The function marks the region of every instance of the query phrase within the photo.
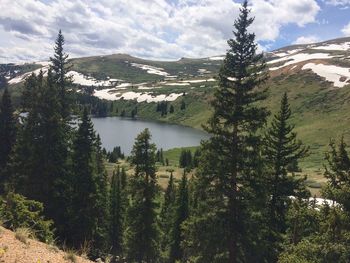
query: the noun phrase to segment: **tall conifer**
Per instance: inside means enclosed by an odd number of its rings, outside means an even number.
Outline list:
[[[71,85],[71,78],[67,74],[70,68],[68,58],[68,54],[64,52],[64,46],[65,42],[64,37],[60,29],[55,42],[54,52],[54,56],[50,57],[51,65],[50,67],[53,73],[53,79],[57,84],[59,88],[59,95],[61,106],[61,113],[65,118],[69,117],[70,111],[69,99],[67,96],[67,90],[70,83]]]
[[[254,226],[256,215],[263,206],[263,199],[258,195],[263,195],[261,187],[262,175],[262,165],[260,153],[262,139],[259,131],[265,123],[269,112],[258,103],[266,98],[266,89],[262,87],[267,78],[266,66],[262,54],[257,54],[257,45],[255,41],[255,35],[248,30],[254,19],[250,17],[247,1],[244,1],[238,18],[234,23],[234,38],[228,41],[229,48],[219,74],[219,86],[215,92],[212,105],[214,112],[208,123],[206,130],[212,135],[211,139],[203,144],[203,152],[197,176],[200,198],[197,210],[186,224],[186,238],[185,242],[188,246],[188,253],[193,258],[197,258],[198,262],[252,262],[260,256],[256,246],[258,235],[257,231],[258,222]]]
[[[173,263],[179,261],[183,260],[184,254],[183,250],[181,246],[181,243],[183,239],[182,226],[183,222],[188,218],[189,214],[189,197],[186,172],[184,171],[181,182],[180,183],[175,205],[175,210],[172,227],[170,235],[171,235],[169,261]]]
[[[110,236],[112,251],[114,255],[120,255],[122,250],[123,238],[123,233],[124,215],[126,202],[125,198],[125,193],[122,188],[122,184],[121,171],[119,165],[116,170],[113,174],[111,182],[110,197],[110,213],[111,217],[110,224]]]
[[[130,179],[129,183],[130,193],[130,203],[127,212],[124,247],[127,260],[131,262],[157,262],[159,258],[158,247],[158,234],[156,218],[156,207],[155,198],[157,189],[156,170],[156,146],[150,142],[151,134],[147,128],[137,136],[131,155],[131,163],[134,168],[134,174]]]
[[[302,188],[302,184],[303,178],[298,178],[293,175],[288,175],[287,169],[289,165],[295,162],[297,163],[299,159],[306,156],[308,149],[299,141],[297,141],[295,132],[293,132],[294,126],[290,122],[291,112],[286,92],[281,99],[280,109],[273,119],[270,128],[267,130],[265,138],[265,152],[267,163],[269,167],[268,177],[266,181],[266,188],[270,197],[268,201],[269,233],[268,241],[270,242],[270,261],[276,261],[278,253],[276,250],[281,243],[282,237],[286,230],[286,220],[287,206],[290,200],[289,196],[297,196]]]
[[[176,192],[173,175],[173,171],[170,171],[170,176],[166,190],[164,194],[164,199],[161,210],[160,215],[160,224],[162,232],[161,244],[161,248],[163,251],[167,249],[168,249],[170,236],[169,235],[172,225],[174,212],[174,208],[176,196],[175,194]]]
[[[5,88],[0,103],[0,146],[1,144],[0,151],[0,193],[3,193],[4,189],[4,184],[8,177],[8,171],[5,171],[6,166],[8,165],[10,154],[12,150],[15,143],[16,137],[16,120],[14,116],[14,110],[12,106],[11,99],[10,95],[7,88]]]
[[[70,226],[71,230],[70,241],[74,247],[78,248],[86,241],[91,242],[93,247],[92,256],[98,256],[105,252],[108,240],[108,223],[109,218],[108,211],[108,197],[106,173],[103,164],[102,155],[99,138],[95,134],[92,122],[85,107],[78,129],[76,137],[73,143],[73,152],[72,161],[73,165],[72,178],[72,189],[73,189],[70,215],[71,213]]]

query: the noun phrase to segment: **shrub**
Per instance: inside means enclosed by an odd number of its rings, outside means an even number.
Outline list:
[[[33,200],[29,200],[23,196],[18,194],[13,193],[9,193],[4,197],[0,198],[0,219],[3,223],[3,226],[12,230],[15,230],[21,228],[27,228],[31,229],[36,238],[41,241],[48,243],[53,241],[53,235],[52,226],[53,222],[50,220],[46,220],[42,214],[44,208],[43,207],[42,203]]]

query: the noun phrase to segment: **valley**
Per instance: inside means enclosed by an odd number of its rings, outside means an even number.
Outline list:
[[[162,122],[187,126],[202,130],[211,113],[210,101],[212,100],[214,88],[218,86],[217,77],[224,56],[220,56],[196,59],[188,58],[183,58],[177,61],[152,61],[138,58],[123,54],[70,59],[72,67],[67,75],[71,76],[77,93],[84,92],[85,87],[92,89],[91,94],[107,104],[107,116],[116,116],[135,117],[139,119]],[[350,38],[341,38],[314,44],[289,46],[265,54],[270,76],[267,85],[269,89],[269,95],[264,104],[271,112],[271,118],[277,110],[280,99],[284,92],[288,93],[293,114],[292,119],[299,137],[304,143],[310,147],[310,155],[301,161],[300,165],[307,174],[315,180],[322,182],[323,178],[321,168],[324,162],[324,156],[331,139],[339,139],[343,134],[346,142],[350,143],[350,70]],[[45,73],[48,68],[48,62],[38,62],[19,65],[11,64],[1,65],[2,74],[6,76],[15,100],[21,89],[24,80],[32,73],[37,74],[41,70]],[[166,101],[166,114],[156,110],[158,105]],[[172,106],[173,111],[169,112]]]

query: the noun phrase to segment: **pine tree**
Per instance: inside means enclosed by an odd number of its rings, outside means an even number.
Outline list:
[[[106,173],[103,165],[99,139],[96,137],[91,120],[88,115],[87,109],[85,108],[73,145],[73,151],[72,162],[73,166],[72,175],[72,195],[70,216],[70,236],[68,240],[74,247],[79,248],[85,241],[92,242],[93,248],[93,256],[97,256],[106,250],[106,241],[108,240],[107,223],[109,219],[107,211],[108,207],[108,193],[106,185]]]
[[[183,260],[184,254],[183,250],[181,246],[181,243],[183,239],[182,226],[183,222],[188,218],[189,214],[189,198],[187,180],[187,176],[184,170],[181,182],[179,186],[179,189],[175,205],[175,211],[173,224],[171,232],[170,250],[169,257],[169,262],[175,263],[175,262]]]
[[[99,135],[97,135],[94,144],[94,150],[93,157],[96,164],[96,173],[94,178],[96,185],[95,200],[96,204],[95,208],[96,226],[93,237],[94,243],[94,249],[93,254],[97,257],[102,255],[106,253],[110,247],[109,232],[110,215],[109,210],[110,207],[109,202],[110,198],[108,189],[107,174],[104,163],[103,155],[101,145],[101,140]]]
[[[47,217],[54,220],[55,226],[60,234],[65,223],[65,219],[66,201],[69,195],[64,192],[69,188],[66,182],[68,175],[67,159],[68,151],[68,137],[66,131],[67,123],[62,118],[60,111],[59,95],[57,87],[50,70],[47,79],[44,79],[42,71],[38,76],[31,76],[25,86],[23,96],[28,95],[28,98],[36,98],[31,101],[27,100],[23,100],[24,110],[28,112],[27,117],[23,118],[23,125],[19,133],[19,137],[15,146],[14,157],[11,164],[11,177],[17,191],[29,198],[43,203],[45,208],[44,212]]]
[[[173,175],[173,170],[170,171],[170,176],[166,190],[164,196],[164,200],[162,206],[162,208],[160,214],[160,224],[162,232],[161,244],[161,249],[164,251],[168,248],[169,244],[169,234],[172,226],[174,207],[175,202],[176,192]]]
[[[341,204],[345,212],[350,216],[350,158],[346,148],[348,148],[344,140],[344,137],[342,137],[337,148],[334,141],[330,141],[330,151],[326,155],[327,166],[325,168],[325,176],[328,180],[327,184],[323,190],[323,197],[333,200],[338,203]]]
[[[266,98],[266,89],[262,87],[267,78],[266,66],[262,54],[256,54],[257,46],[254,41],[256,36],[248,30],[254,19],[249,17],[248,1],[244,1],[240,14],[234,25],[234,39],[228,40],[229,48],[219,74],[219,86],[215,91],[213,103],[214,112],[208,123],[206,129],[212,136],[208,142],[203,143],[203,149],[201,161],[197,176],[198,200],[197,208],[186,223],[186,238],[183,242],[186,246],[186,254],[200,262],[254,262],[260,260],[259,235],[257,231],[261,225],[257,220],[262,212],[265,192],[261,187],[262,177],[262,162],[260,154],[262,137],[258,131],[265,125],[268,111],[258,103]]]
[[[11,101],[11,98],[7,88],[5,88],[2,97],[0,104],[0,146],[1,144],[0,151],[0,194],[4,192],[4,184],[8,178],[8,171],[4,171],[8,164],[11,152],[15,143],[16,137],[16,120],[14,116],[14,112]]]
[[[180,109],[183,110],[187,109],[186,108],[186,104],[184,100],[182,100],[181,103]]]
[[[301,142],[296,139],[297,134],[293,132],[294,126],[289,123],[291,112],[286,92],[282,98],[279,111],[274,117],[272,121],[271,126],[266,133],[265,138],[265,153],[269,170],[268,177],[266,181],[266,189],[268,189],[270,199],[268,202],[268,210],[269,231],[268,242],[270,242],[270,260],[276,262],[278,253],[278,248],[281,244],[282,236],[286,230],[286,221],[287,205],[290,200],[289,196],[297,196],[303,187],[304,178],[298,178],[293,175],[288,175],[287,167],[301,158],[307,156],[308,148],[304,147]]]
[[[158,234],[156,218],[156,207],[155,198],[157,189],[155,157],[156,146],[150,142],[151,136],[147,128],[137,136],[131,155],[131,163],[134,168],[134,175],[129,179],[130,197],[130,204],[127,210],[126,226],[124,244],[125,254],[128,262],[147,262],[149,263],[158,261]]]
[[[174,113],[174,106],[172,105],[170,105],[169,113]]]
[[[68,100],[67,93],[67,89],[71,82],[71,78],[67,74],[70,69],[68,59],[68,55],[64,51],[64,46],[65,42],[64,37],[60,29],[55,42],[54,52],[54,56],[50,57],[51,65],[50,67],[53,73],[53,79],[57,84],[59,88],[59,94],[61,106],[61,112],[63,117],[68,118],[70,114],[70,104]]]
[[[110,197],[110,213],[111,215],[110,230],[111,250],[114,255],[120,255],[122,251],[123,238],[123,226],[124,222],[123,221],[124,217],[125,203],[123,200],[123,196],[125,193],[123,192],[122,185],[121,171],[119,165],[113,173],[111,184]]]
[[[327,198],[334,201],[317,206],[315,201],[308,202],[303,199],[299,199],[293,201],[287,217],[288,229],[284,246],[285,250],[280,254],[278,262],[284,263],[301,262],[318,262],[323,263],[334,262],[345,263],[349,262],[350,254],[350,248],[349,244],[350,236],[350,228],[349,197],[350,159],[346,149],[346,145],[343,137],[337,147],[332,140],[330,144],[330,150],[326,155],[327,164],[325,174],[327,181],[326,185],[322,190],[322,197]]]

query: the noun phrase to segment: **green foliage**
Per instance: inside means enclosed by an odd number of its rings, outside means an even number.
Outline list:
[[[266,109],[257,105],[266,98],[266,91],[262,86],[267,79],[266,68],[262,54],[256,54],[257,45],[254,43],[255,35],[249,32],[248,28],[254,20],[249,17],[249,11],[246,0],[241,9],[239,17],[234,24],[234,39],[228,40],[229,48],[219,75],[219,87],[215,90],[214,99],[212,104],[214,112],[205,129],[213,136],[208,141],[202,144],[202,153],[197,175],[197,207],[186,224],[186,231],[190,232],[183,242],[190,245],[185,247],[185,253],[190,259],[200,262],[253,262],[259,259],[263,263],[259,249],[261,238],[258,225],[261,225],[262,210],[266,196],[262,189],[262,159],[260,155],[261,147],[261,137],[258,132],[264,126],[268,113]],[[198,245],[194,245],[202,235],[209,239]],[[215,227],[208,226],[208,222],[215,223]],[[215,239],[220,236],[220,240]],[[202,227],[198,224],[203,223]]]
[[[182,149],[179,160],[179,167],[184,168],[192,168],[193,164],[193,161],[192,154],[191,150]]]
[[[326,156],[327,164],[325,175],[328,180],[323,192],[323,196],[327,198],[332,198],[333,202],[323,204],[321,207],[317,207],[315,201],[307,202],[300,199],[293,201],[287,217],[288,229],[285,244],[285,248],[279,257],[279,262],[317,262],[321,263],[336,262],[349,262],[350,254],[350,248],[349,244],[350,238],[350,222],[349,211],[347,205],[348,188],[347,184],[349,175],[349,157],[346,151],[346,147],[343,138],[337,148],[332,140],[329,151]]]
[[[121,255],[122,250],[123,238],[124,224],[125,212],[127,203],[126,194],[126,185],[121,181],[123,180],[122,175],[122,171],[118,165],[117,170],[113,172],[111,184],[110,193],[110,217],[111,215],[110,222],[110,232],[111,250],[114,255]]]
[[[14,116],[14,110],[12,106],[11,98],[7,89],[7,87],[4,91],[0,104],[0,153],[0,193],[4,193],[5,184],[8,179],[9,175],[7,170],[7,166],[10,159],[10,154],[12,150],[15,143],[16,137],[16,120]]]
[[[117,147],[114,147],[112,151],[107,153],[107,157],[108,161],[112,163],[116,163],[118,160],[119,159],[124,159],[125,156],[124,155],[121,151],[121,147],[119,146],[115,146]]]
[[[346,149],[347,147],[343,137],[342,137],[338,147],[336,147],[335,142],[331,140],[330,147],[330,151],[326,155],[327,166],[326,167],[325,176],[328,180],[327,184],[323,190],[323,194],[325,197],[335,201],[341,204],[346,212],[350,214],[350,159]]]
[[[74,247],[78,248],[86,241],[91,241],[94,247],[93,255],[97,256],[106,251],[108,240],[108,219],[109,221],[108,207],[107,175],[105,171],[100,144],[100,140],[98,136],[96,137],[91,120],[85,108],[73,145],[73,149],[72,162],[73,163],[71,185],[72,189],[70,218],[69,221],[70,233],[69,240]]]
[[[53,222],[44,218],[43,213],[44,208],[42,203],[33,200],[29,200],[21,195],[10,192],[5,196],[0,199],[0,219],[4,227],[14,230],[21,228],[28,228],[32,230],[37,238],[41,241],[48,243],[53,241],[53,231],[52,226]]]
[[[54,49],[54,56],[50,58],[51,63],[50,68],[53,73],[53,80],[59,88],[59,98],[61,107],[60,109],[63,117],[69,118],[70,112],[70,103],[67,96],[67,88],[71,83],[71,78],[67,76],[67,74],[71,67],[69,65],[68,59],[68,55],[64,51],[64,47],[65,39],[60,29],[57,37]]]
[[[174,262],[174,263],[178,260],[184,260],[184,252],[181,246],[181,242],[183,241],[182,225],[189,216],[189,197],[187,180],[187,176],[185,172],[184,172],[180,183],[175,205],[173,222],[171,231],[170,232],[171,240],[170,238],[170,243],[169,262]]]
[[[162,251],[164,251],[168,250],[169,245],[170,241],[170,237],[169,234],[171,231],[173,219],[175,202],[176,194],[176,189],[173,176],[173,170],[170,170],[170,176],[166,190],[164,194],[164,201],[163,201],[161,210],[160,215],[160,226],[162,233],[160,246],[161,246]]]
[[[68,128],[69,124],[62,116],[60,111],[61,107],[59,100],[59,90],[57,86],[53,81],[53,76],[49,70],[47,79],[44,78],[42,73],[37,76],[33,75],[29,77],[26,83],[26,88],[23,93],[23,105],[24,109],[27,113],[26,117],[22,118],[22,123],[14,150],[14,155],[11,161],[11,183],[18,192],[29,198],[43,203],[45,210],[44,212],[46,216],[53,219],[57,227],[58,233],[65,232],[58,226],[64,226],[66,211],[66,199],[68,196],[64,193],[68,187],[66,183],[68,175],[67,170],[67,163],[69,139]]]
[[[266,183],[266,189],[270,198],[268,201],[268,235],[267,239],[270,247],[278,247],[282,240],[282,236],[286,230],[286,221],[287,205],[289,204],[290,196],[299,196],[303,190],[305,178],[297,178],[296,176],[288,174],[288,167],[295,162],[297,163],[299,159],[306,156],[308,149],[303,146],[301,142],[296,140],[296,134],[293,132],[294,126],[288,123],[291,116],[291,112],[286,92],[282,98],[279,111],[274,117],[270,127],[265,134],[265,141],[264,152],[269,170],[267,174]],[[269,255],[270,260],[276,261],[279,251],[271,249]]]
[[[150,143],[151,136],[147,128],[137,136],[131,155],[131,163],[134,169],[134,175],[129,179],[130,204],[127,210],[124,248],[126,257],[129,262],[158,262],[159,258],[158,243],[158,233],[156,213],[156,206],[155,199],[157,190],[156,183],[156,165],[155,167],[156,157],[155,153],[156,149],[154,144]]]

